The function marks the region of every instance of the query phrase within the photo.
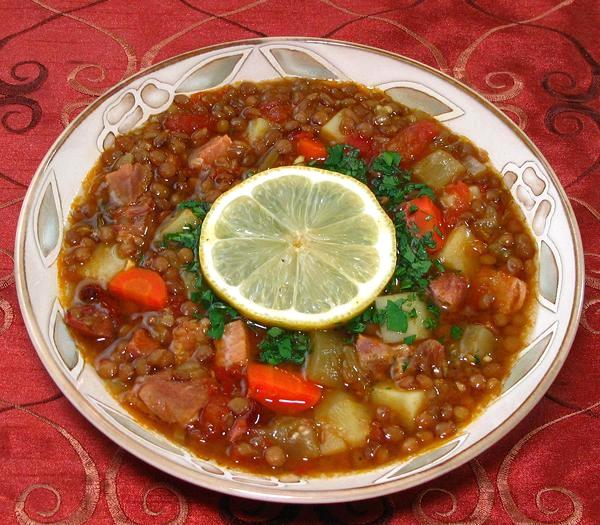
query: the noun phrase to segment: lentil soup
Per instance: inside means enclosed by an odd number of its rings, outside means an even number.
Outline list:
[[[498,392],[516,354],[525,345],[535,301],[538,256],[528,228],[513,199],[489,164],[486,153],[424,113],[402,106],[383,93],[357,84],[301,79],[287,79],[257,83],[246,82],[188,96],[177,95],[168,111],[151,117],[140,127],[115,139],[85,180],[80,198],[74,203],[59,260],[59,276],[66,323],[85,358],[91,361],[111,392],[139,420],[205,458],[257,473],[287,473],[300,476],[339,473],[382,465],[438,445],[468,423]],[[296,164],[312,165],[349,175],[366,184],[395,224],[397,249],[396,269],[384,292],[369,308],[345,324],[310,332],[261,325],[243,317],[205,284],[197,257],[200,228],[212,202],[239,182],[269,168]]]

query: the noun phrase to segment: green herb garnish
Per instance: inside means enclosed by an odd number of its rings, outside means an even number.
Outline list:
[[[463,332],[463,330],[460,326],[454,325],[452,325],[450,331],[450,335],[452,339],[456,340],[460,340],[462,336]]]
[[[209,319],[211,326],[207,332],[208,336],[214,339],[219,339],[223,337],[225,323],[240,317],[236,310],[222,302],[218,300],[212,290],[208,289],[201,292],[192,294],[192,300],[199,302],[207,309],[205,315]]]
[[[324,162],[316,161],[309,162],[309,165],[344,174],[354,178],[367,185],[367,166],[364,161],[360,158],[360,152],[357,148],[344,144],[337,144],[328,148],[328,154]]]
[[[202,220],[206,215],[211,206],[211,204],[207,202],[195,200],[187,200],[180,203],[179,202],[178,209],[190,209],[198,218]]]
[[[306,353],[309,351],[309,342],[307,334],[303,332],[291,332],[278,327],[273,327],[267,330],[265,338],[259,344],[260,353],[259,357],[260,361],[273,365],[279,364],[283,362],[289,362],[300,365],[304,362]]]

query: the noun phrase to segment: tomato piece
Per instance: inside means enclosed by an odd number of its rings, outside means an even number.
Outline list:
[[[150,355],[154,351],[160,348],[161,344],[156,340],[143,328],[136,329],[126,347],[128,352],[135,357]]]
[[[298,154],[304,156],[306,160],[325,159],[327,155],[327,152],[325,147],[318,139],[309,137],[299,137],[296,142],[296,147]]]
[[[402,130],[389,141],[386,148],[387,150],[399,152],[402,157],[402,164],[405,165],[417,160],[423,156],[427,148],[432,141],[439,133],[439,126],[434,120],[421,120],[410,125]]]
[[[133,301],[142,306],[151,309],[160,309],[166,307],[168,300],[168,293],[166,284],[160,274],[152,270],[141,268],[131,268],[131,269],[120,272],[113,277],[109,283],[108,288],[111,293],[120,298]]]
[[[269,120],[279,123],[289,120],[292,114],[292,106],[288,103],[276,100],[263,102],[263,103],[259,105],[259,109],[263,115],[265,117]]]
[[[281,413],[291,414],[303,411],[314,406],[321,399],[321,390],[316,384],[306,380],[297,374],[269,365],[256,363],[252,363],[247,366],[248,396],[264,406]]]
[[[359,150],[362,157],[366,159],[370,159],[374,156],[375,152],[375,148],[373,140],[369,138],[364,137],[357,133],[347,136],[345,140],[347,144]]]
[[[425,196],[408,201],[403,207],[408,225],[416,228],[418,235],[423,236],[431,232],[432,239],[435,243],[435,247],[427,248],[430,253],[436,252],[443,246],[445,239],[445,230],[441,211],[429,197]]]
[[[174,114],[167,117],[163,124],[166,129],[191,135],[195,131],[204,127],[208,127],[211,121],[211,115],[207,113],[203,113],[199,114]]]
[[[470,290],[469,299],[472,305],[477,306],[481,298],[486,295],[491,296],[492,300],[491,308],[495,311],[508,315],[519,311],[524,305],[528,292],[526,283],[520,279],[503,271],[494,269],[487,267],[482,267],[475,276]]]
[[[440,198],[441,204],[446,208],[445,217],[445,222],[447,226],[452,227],[455,225],[460,215],[469,209],[472,199],[472,195],[467,185],[463,181],[459,181],[447,185],[444,189]]]

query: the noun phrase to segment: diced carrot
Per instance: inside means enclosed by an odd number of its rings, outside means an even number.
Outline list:
[[[256,363],[252,363],[247,367],[248,385],[248,396],[263,405],[277,412],[291,414],[303,411],[314,406],[321,399],[321,389],[315,384],[304,379],[300,375],[269,365]]]
[[[435,247],[428,248],[428,251],[433,252],[437,251],[442,248],[445,241],[445,235],[442,214],[439,209],[429,197],[425,196],[408,201],[403,207],[406,215],[407,223],[416,227],[420,236],[431,233],[432,238],[435,243]]]
[[[325,147],[318,139],[307,137],[299,137],[296,143],[296,146],[298,154],[304,156],[306,160],[323,159],[327,156],[327,152]]]
[[[108,285],[109,291],[114,295],[126,300],[130,300],[148,309],[160,309],[166,307],[168,300],[168,294],[167,287],[161,275],[154,271],[147,269],[136,267],[120,272],[114,276]]]

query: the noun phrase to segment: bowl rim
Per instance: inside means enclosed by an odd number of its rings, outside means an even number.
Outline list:
[[[524,419],[545,394],[560,371],[570,350],[577,332],[583,304],[584,278],[584,257],[581,237],[575,214],[566,193],[554,171],[542,153],[527,135],[501,110],[470,87],[447,74],[421,62],[393,52],[362,44],[342,40],[303,36],[282,36],[234,40],[199,48],[169,57],[120,81],[87,106],[59,135],[41,161],[31,180],[19,215],[15,238],[14,258],[15,282],[18,300],[26,329],[39,358],[52,379],[76,410],[109,439],[144,462],[183,481],[215,491],[234,496],[272,502],[303,504],[348,502],[382,496],[408,489],[436,478],[466,463],[496,443]],[[168,462],[157,452],[142,445],[125,433],[114,434],[114,428],[89,405],[74,384],[67,380],[55,362],[44,356],[45,343],[37,323],[32,321],[30,298],[26,287],[24,260],[27,221],[34,207],[37,187],[55,153],[80,123],[99,106],[129,83],[164,67],[199,54],[236,46],[268,44],[275,42],[293,42],[320,43],[360,49],[402,61],[440,77],[473,97],[510,128],[536,155],[549,175],[557,191],[561,203],[565,209],[570,232],[575,246],[575,282],[573,302],[566,332],[557,354],[542,379],[533,391],[507,419],[477,442],[430,468],[398,480],[358,487],[324,490],[293,490],[277,487],[256,486],[250,487],[234,480],[225,478],[217,479],[204,474],[192,481],[186,476],[186,468],[173,462]]]

